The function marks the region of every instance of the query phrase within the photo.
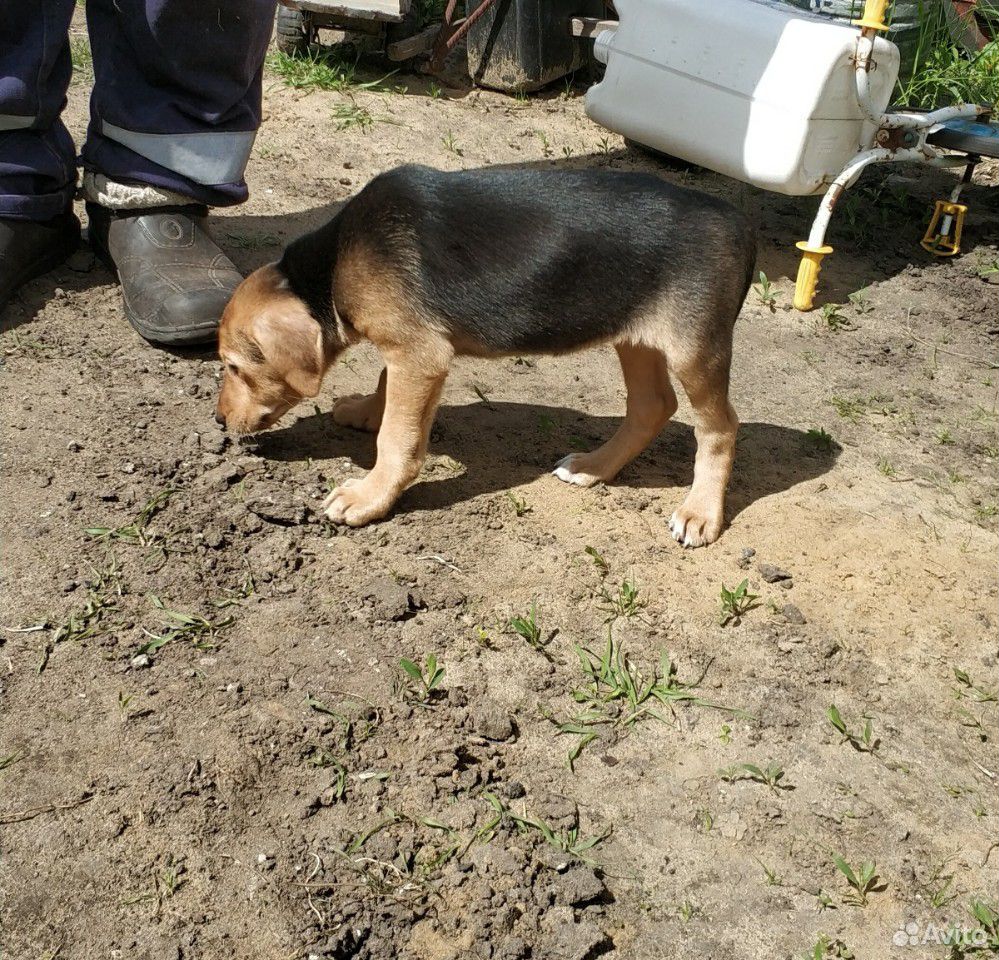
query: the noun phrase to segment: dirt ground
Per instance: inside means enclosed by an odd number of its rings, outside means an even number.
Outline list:
[[[996,898],[996,523],[999,168],[987,164],[966,196],[970,209],[961,257],[934,261],[917,244],[931,201],[950,190],[950,174],[907,168],[869,176],[836,217],[821,296],[839,309],[803,314],[789,308],[795,241],[805,236],[815,201],[774,197],[703,171],[677,171],[639,153],[585,119],[580,85],[521,99],[397,74],[380,90],[294,91],[268,73],[265,122],[248,172],[252,201],[216,216],[216,233],[241,270],[277,258],[279,245],[313,227],[377,173],[408,160],[450,169],[496,165],[641,169],[733,199],[760,224],[759,264],[774,288],[750,293],[738,325],[732,396],[743,423],[725,534],[709,549],[682,551],[665,525],[691,480],[693,437],[685,404],[656,444],[611,486],[582,491],[548,474],[562,454],[600,442],[623,411],[623,389],[612,350],[564,358],[457,362],[447,386],[426,471],[388,520],[361,530],[333,530],[317,513],[327,489],[371,467],[373,438],[335,426],[327,414],[335,398],[372,387],[378,358],[360,348],[332,372],[321,396],[251,443],[236,445],[212,422],[219,367],[211,353],[170,353],[148,346],[127,326],[112,277],[85,252],[20,294],[2,319],[3,494],[0,498],[0,955],[6,960],[286,960],[313,958],[542,960],[952,956],[932,938],[965,927],[969,956],[982,941],[971,905]],[[631,703],[621,669],[594,687],[576,645],[602,655],[608,638],[645,681]],[[745,580],[758,605],[722,626],[720,592]],[[431,656],[444,672],[428,694],[399,664]],[[71,87],[68,124],[82,136],[89,89]],[[374,121],[338,130],[357,105]],[[854,890],[835,858],[850,864],[862,891]]]

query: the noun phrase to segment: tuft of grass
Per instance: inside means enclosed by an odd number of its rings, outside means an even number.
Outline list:
[[[104,569],[93,569],[87,592],[87,600],[82,609],[72,612],[65,621],[57,625],[53,624],[54,631],[44,647],[37,670],[40,674],[45,668],[49,658],[56,645],[69,641],[79,641],[104,634],[109,628],[105,619],[109,612],[115,608],[122,591],[119,568],[116,558],[110,556]]]
[[[757,858],[754,858],[764,872],[765,881],[768,886],[783,886],[783,879],[778,875],[774,869],[769,867]]]
[[[822,428],[810,428],[806,433],[807,438],[817,449],[827,452],[833,450],[835,446],[835,442],[831,434]]]
[[[661,653],[659,667],[647,678],[614,640],[609,624],[606,644],[601,655],[578,645],[574,646],[585,680],[583,685],[572,690],[572,698],[583,709],[568,721],[558,724],[558,734],[574,736],[578,739],[568,754],[568,763],[571,770],[583,750],[606,729],[629,729],[640,722],[651,718],[663,723],[668,722],[658,708],[665,707],[673,714],[678,703],[729,711],[737,715],[748,716],[741,711],[702,699],[693,692],[704,676],[688,684],[679,680],[676,667],[666,653]]]
[[[463,151],[459,146],[456,138],[452,130],[448,129],[442,137],[441,141],[445,149],[459,157],[463,156]]]
[[[73,69],[73,82],[83,82],[93,79],[93,60],[92,53],[88,38],[82,35],[71,35],[69,41],[70,52]]]
[[[159,551],[164,558],[170,552],[176,552],[177,548],[171,545],[171,536],[150,531],[149,527],[154,518],[166,508],[172,496],[180,491],[173,488],[168,488],[150,498],[130,522],[117,528],[99,527],[89,527],[84,531],[87,535],[100,542],[119,542],[126,545],[152,548],[153,552]]]
[[[886,885],[876,873],[876,863],[872,861],[865,861],[860,867],[855,869],[841,855],[834,855],[834,862],[837,868],[846,879],[850,889],[843,897],[844,902],[860,906],[867,906],[869,894],[885,889]]]
[[[884,456],[878,458],[877,465],[878,472],[889,479],[894,479],[897,475],[897,471],[893,464]]]
[[[167,625],[159,635],[143,628],[143,632],[150,639],[139,647],[138,654],[152,654],[166,644],[177,639],[190,640],[197,649],[204,651],[215,649],[217,640],[222,632],[230,628],[235,622],[235,617],[231,615],[213,621],[198,614],[186,613],[168,608],[157,595],[151,594],[150,598],[154,606],[163,613],[167,620]]]
[[[23,759],[24,755],[23,751],[18,750],[0,758],[0,771],[6,770],[18,762]]]
[[[591,865],[595,862],[588,856],[588,852],[598,845],[610,835],[611,827],[601,834],[585,837],[581,834],[577,813],[575,823],[564,831],[556,831],[542,819],[516,813],[494,794],[484,790],[483,795],[497,815],[479,832],[480,836],[489,836],[504,821],[510,822],[522,834],[537,832],[551,847]]]
[[[525,616],[514,616],[509,619],[506,626],[506,630],[522,638],[530,646],[548,659],[551,659],[546,647],[546,642],[543,638],[541,629],[537,620],[537,613],[536,602],[532,601],[529,613]]]
[[[759,273],[759,282],[753,285],[752,289],[760,303],[768,308],[771,313],[775,313],[778,295],[767,275],[761,270]]]
[[[339,58],[330,51],[314,49],[302,54],[288,54],[277,50],[268,55],[266,65],[285,85],[294,89],[308,91],[385,90],[384,83],[392,73],[372,81],[360,81],[357,76],[357,61],[349,62]]]
[[[226,233],[226,245],[238,249],[258,249],[277,246],[281,244],[280,238],[273,234]]]
[[[975,683],[968,671],[953,667],[954,676],[960,685],[953,690],[955,698],[964,698],[969,699],[976,703],[992,703],[999,702],[999,688],[983,686]]]
[[[969,55],[952,40],[946,12],[943,4],[920,3],[918,36],[911,73],[900,78],[895,98],[896,102],[907,107],[930,108],[955,103],[976,103],[994,107],[999,101],[999,41],[994,40],[973,55]],[[979,9],[978,15],[987,20],[989,31],[993,37],[999,36],[999,17]]]
[[[331,114],[336,124],[336,130],[341,132],[355,127],[359,128],[361,132],[366,133],[370,130],[376,120],[368,109],[353,103],[339,104],[334,107]]]
[[[633,578],[625,578],[616,592],[612,594],[604,587],[600,590],[601,601],[600,609],[606,613],[605,623],[611,622],[619,617],[631,618],[637,615],[647,605],[647,601],[639,597],[639,589]]]
[[[759,596],[748,592],[748,579],[744,579],[736,588],[729,588],[722,584],[720,590],[720,602],[719,625],[724,627],[730,623],[738,625],[745,614],[759,605]]]

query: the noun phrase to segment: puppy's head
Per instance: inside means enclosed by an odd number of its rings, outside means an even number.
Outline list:
[[[290,290],[287,280],[274,264],[256,270],[241,283],[224,311],[219,332],[219,353],[224,366],[222,386],[216,410],[216,419],[234,433],[243,434],[263,430],[275,424],[287,411],[301,400],[318,394],[323,375],[330,364],[322,330],[305,303]]]

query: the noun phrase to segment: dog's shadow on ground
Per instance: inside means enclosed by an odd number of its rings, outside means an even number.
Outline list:
[[[565,453],[592,449],[614,433],[620,418],[588,415],[565,407],[523,403],[493,401],[440,408],[431,438],[431,454],[451,458],[428,472],[405,493],[399,508],[408,511],[439,510],[484,494],[509,490],[547,473]],[[827,436],[767,423],[749,422],[740,426],[735,470],[729,488],[727,513],[730,519],[754,502],[825,474],[833,467],[842,448]],[[375,436],[338,426],[326,412],[301,418],[290,426],[258,435],[256,452],[265,459],[289,462],[347,457],[366,470],[374,464]],[[653,489],[686,488],[692,481],[696,445],[692,426],[673,420],[654,443],[615,479],[613,486]]]

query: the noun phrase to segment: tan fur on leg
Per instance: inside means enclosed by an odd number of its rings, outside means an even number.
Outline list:
[[[369,395],[352,395],[339,399],[334,406],[332,412],[333,419],[337,424],[369,432],[378,432],[384,414],[386,387],[386,369],[382,369],[375,392]]]
[[[385,516],[406,487],[418,476],[425,457],[430,430],[447,374],[447,363],[436,365],[426,362],[429,353],[414,348],[411,352],[396,350],[386,357],[386,394],[384,415],[378,435],[376,463],[371,472],[361,480],[351,481],[335,489],[324,504],[325,513],[332,522],[360,526]]]
[[[712,543],[718,538],[724,523],[724,498],[734,459],[738,419],[728,399],[728,372],[726,368],[713,374],[701,370],[678,372],[678,376],[691,402],[695,416],[695,433],[697,444],[693,485],[683,504],[670,518],[670,529],[675,539],[684,546],[695,547]]]
[[[641,344],[623,342],[616,345],[627,390],[626,415],[613,437],[594,451],[567,455],[555,466],[554,475],[567,482],[583,486],[612,480],[622,468],[640,454],[658,435],[677,408],[677,399],[669,379],[666,357],[660,350]]]

